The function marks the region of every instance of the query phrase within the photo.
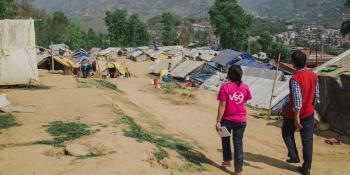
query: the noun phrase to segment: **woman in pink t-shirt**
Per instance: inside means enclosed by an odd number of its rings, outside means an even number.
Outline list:
[[[233,137],[234,149],[234,159],[235,175],[242,175],[243,165],[243,137],[246,126],[246,116],[247,114],[245,106],[246,102],[252,98],[249,88],[246,84],[242,83],[243,72],[240,66],[235,65],[230,67],[227,76],[230,82],[223,84],[218,95],[219,106],[218,109],[217,121],[215,127],[218,132],[222,127],[226,127]],[[224,163],[223,161],[222,166],[227,167],[231,167],[232,156],[231,151],[230,141],[230,137],[223,137],[222,140],[223,157]]]

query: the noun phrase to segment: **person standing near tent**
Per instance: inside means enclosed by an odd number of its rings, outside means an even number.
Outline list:
[[[245,129],[247,125],[246,123],[247,119],[246,118],[247,112],[245,106],[246,102],[252,98],[248,85],[242,83],[243,72],[241,67],[236,65],[232,65],[229,69],[227,76],[230,82],[223,84],[218,95],[219,106],[218,109],[217,119],[215,127],[219,133],[222,129],[227,129],[227,131],[233,135],[234,151],[234,161],[235,175],[241,175],[243,168],[243,137]],[[223,160],[222,167],[231,167],[232,155],[231,151],[230,136],[228,137],[222,137]]]
[[[295,68],[299,70],[292,77],[290,81],[290,100],[286,110],[284,113],[284,119],[283,123],[282,132],[283,139],[287,147],[288,151],[288,155],[289,159],[286,161],[289,163],[299,163],[300,161],[296,145],[294,136],[296,129],[300,129],[300,133],[303,147],[303,156],[304,162],[302,166],[298,168],[298,172],[304,175],[309,175],[311,169],[313,149],[314,114],[315,112],[314,102],[319,103],[319,91],[318,80],[317,75],[313,72],[305,68],[307,59],[306,55],[302,51],[297,51],[292,54],[292,62]]]

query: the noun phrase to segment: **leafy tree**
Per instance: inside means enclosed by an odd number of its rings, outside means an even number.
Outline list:
[[[171,13],[167,12],[162,14],[163,34],[162,32],[162,44],[165,45],[175,45],[178,43],[177,40],[176,23],[176,17]]]
[[[127,23],[128,28],[129,46],[133,46],[133,47],[137,46],[146,45],[149,43],[150,39],[150,34],[149,34],[147,26],[139,19],[138,15],[134,14],[130,16]]]
[[[350,20],[348,21],[346,21],[342,23],[341,29],[341,33],[344,35],[349,34],[350,32]],[[350,7],[350,0],[346,0],[345,5],[345,6]]]
[[[277,42],[274,42],[272,45],[271,51],[268,53],[267,53],[270,59],[271,58],[277,60],[278,60],[279,54],[281,54],[281,61],[286,62],[290,62],[291,57],[291,53],[290,49],[289,49],[281,43]]]
[[[273,38],[269,32],[264,31],[264,33],[263,31],[260,35],[260,38],[257,40],[261,47],[262,47],[262,51],[266,52],[266,53],[270,52],[271,48],[273,44],[274,43]]]
[[[212,26],[214,26],[215,32],[216,35],[220,36],[220,44],[222,48],[231,48],[237,50],[243,50],[247,49],[248,44],[249,32],[250,27],[252,23],[252,17],[246,13],[242,7],[238,4],[236,0],[216,0],[214,5],[210,7],[209,11],[210,19]]]
[[[4,19],[7,18],[15,18],[17,15],[17,7],[15,5],[13,0],[0,0],[0,18]]]
[[[100,39],[98,35],[94,30],[90,28],[87,33],[86,36],[86,43],[87,41],[86,45],[87,49],[90,49],[96,47],[100,47],[102,45],[100,41]]]
[[[69,25],[67,29],[67,33],[62,36],[62,42],[63,40],[66,44],[70,46],[70,49],[79,49],[81,48],[86,49],[87,44],[88,44],[86,40],[85,41],[86,35],[86,33],[82,30],[80,24],[78,23],[74,23],[74,22],[70,24]]]
[[[106,13],[105,22],[107,27],[108,35],[110,42],[111,46],[128,46],[128,40],[127,23],[127,19],[128,15],[126,11],[117,9],[113,12],[107,11]]]
[[[126,11],[122,10],[116,10],[113,12],[107,11],[106,13],[105,22],[107,27],[108,33],[108,37],[111,45],[114,46],[124,47],[131,46],[136,46],[145,45],[149,43],[150,39],[150,35],[147,28],[146,24],[142,22],[136,14],[129,16]]]
[[[260,42],[254,41],[252,42],[250,42],[250,53],[252,54],[256,54],[262,51],[262,46],[258,43]]]

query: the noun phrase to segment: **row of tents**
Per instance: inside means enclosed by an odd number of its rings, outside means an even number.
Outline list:
[[[171,50],[166,52],[158,51],[160,54],[173,53],[178,53],[170,57],[164,56],[165,59],[158,57],[153,65],[150,66],[149,73],[159,75],[161,74],[162,70],[168,70],[170,76],[181,81],[188,81],[201,87],[199,88],[215,91],[219,91],[220,86],[227,81],[225,71],[230,65],[238,65],[242,66],[244,73],[243,81],[251,87],[252,93],[255,98],[249,104],[255,108],[270,109],[270,99],[273,95],[272,108],[273,106],[273,113],[279,113],[281,109],[281,105],[287,99],[288,91],[288,80],[290,76],[290,72],[277,70],[275,66],[270,64],[262,63],[252,56],[246,53],[232,50],[224,50],[220,52],[207,49],[203,50],[199,49],[192,50],[184,48],[183,49]],[[272,95],[272,90],[275,78],[277,79],[274,93]],[[155,49],[144,53],[155,52]],[[198,53],[196,54],[189,54],[187,53]]]

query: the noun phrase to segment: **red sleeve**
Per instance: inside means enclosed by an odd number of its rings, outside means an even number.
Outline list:
[[[252,99],[252,96],[249,88],[247,85],[247,90],[246,101],[248,101]]]
[[[226,102],[227,101],[227,97],[226,93],[224,89],[224,86],[221,86],[220,90],[218,94],[217,100],[221,102]]]

